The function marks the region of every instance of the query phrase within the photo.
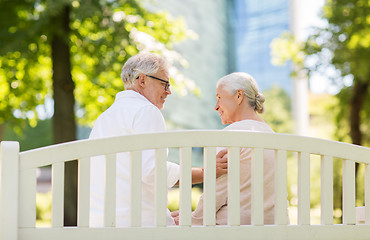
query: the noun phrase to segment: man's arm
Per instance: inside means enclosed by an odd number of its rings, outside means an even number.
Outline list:
[[[228,167],[227,160],[227,149],[222,149],[216,156],[216,178],[217,178],[227,173],[227,165]],[[201,168],[192,168],[192,182],[193,184],[202,183],[203,181],[204,169],[203,167]]]
[[[217,178],[227,173],[227,149],[222,149],[216,156],[216,178]],[[203,181],[204,169],[203,167],[201,168],[192,168],[192,184],[196,184],[204,182]],[[179,180],[178,182],[174,185],[179,185]]]

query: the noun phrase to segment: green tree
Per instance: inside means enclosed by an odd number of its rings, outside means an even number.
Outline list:
[[[336,114],[335,122],[336,126],[335,136],[336,140],[353,142],[353,144],[370,146],[370,67],[370,2],[365,0],[327,0],[322,11],[322,19],[326,21],[327,25],[322,28],[314,28],[312,33],[305,42],[300,42],[295,39],[293,35],[285,33],[279,39],[275,39],[272,43],[272,50],[274,58],[274,62],[280,64],[290,60],[294,63],[297,67],[293,74],[298,74],[306,72],[309,74],[318,73],[331,79],[333,85],[337,86],[339,91],[336,95],[339,104],[337,105],[335,110]],[[356,163],[356,174],[357,182],[361,182],[359,171],[359,165]],[[363,194],[358,191],[356,195],[363,199]],[[336,191],[341,192],[340,186],[336,186]],[[340,207],[341,201],[334,201]],[[337,171],[341,169],[336,166]],[[335,174],[335,178],[339,177]]]
[[[324,5],[322,18],[328,20],[328,25],[326,28],[318,29],[308,39],[305,47],[306,53],[310,56],[314,55],[319,57],[319,61],[314,65],[315,69],[320,70],[320,66],[324,59],[330,59],[330,63],[338,70],[338,76],[334,76],[333,82],[342,87],[341,91],[336,95],[340,100],[340,106],[342,110],[338,116],[338,122],[344,121],[349,123],[349,131],[353,144],[364,145],[369,144],[368,139],[363,137],[370,135],[364,131],[369,129],[370,124],[368,107],[370,102],[370,71],[369,67],[370,63],[370,2],[363,0],[331,0]],[[346,86],[344,81],[351,79],[352,83]],[[344,137],[339,135],[338,137]]]
[[[131,56],[141,51],[150,51],[164,54],[170,62],[178,66],[185,62],[176,52],[170,50],[172,43],[186,37],[186,28],[182,19],[173,19],[165,12],[153,13],[143,8],[138,0],[89,0],[85,1],[69,0],[57,0],[53,1],[41,0],[0,0],[0,98],[0,135],[5,123],[17,125],[27,118],[32,127],[37,124],[38,114],[36,107],[44,103],[46,97],[54,99],[53,132],[54,143],[76,140],[76,115],[81,124],[91,124],[95,118],[112,103],[116,92],[123,89],[119,76],[122,65]],[[66,164],[65,210],[65,225],[76,225],[76,177],[77,173],[76,160]],[[170,79],[175,88],[183,86],[188,79],[182,77],[180,82]]]
[[[370,5],[369,1],[361,0],[328,0],[323,8],[322,15],[323,20],[327,21],[327,26],[323,28],[313,28],[313,33],[309,36],[305,42],[300,42],[295,39],[293,35],[285,32],[280,38],[273,40],[272,44],[273,63],[280,64],[290,60],[297,66],[297,70],[293,74],[307,70],[308,74],[317,73],[324,75],[330,79],[340,90],[336,96],[339,100],[339,111],[336,119],[337,125],[337,129],[336,136],[338,140],[345,141],[352,141],[353,144],[364,145],[370,145],[370,112],[368,111],[370,103],[370,93],[369,89],[370,81],[370,57],[370,11]],[[346,136],[350,135],[350,139]]]
[[[265,104],[265,110],[262,117],[276,133],[291,133],[293,124],[291,114],[291,103],[289,95],[283,89],[276,86],[274,86],[270,89],[266,89],[263,93],[266,99]]]

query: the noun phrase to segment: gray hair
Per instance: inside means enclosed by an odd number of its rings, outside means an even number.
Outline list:
[[[161,70],[168,71],[168,64],[163,58],[156,54],[147,52],[143,52],[136,55],[128,59],[122,68],[121,77],[122,82],[123,82],[126,89],[134,86],[136,80],[139,76],[141,74],[153,75],[154,74]]]
[[[235,72],[221,78],[217,83],[217,89],[220,85],[231,94],[235,94],[239,88],[244,91],[244,95],[247,97],[249,104],[252,108],[259,113],[263,113],[264,109],[263,103],[265,102],[265,98],[263,94],[259,92],[257,83],[252,76],[246,73],[242,72]]]

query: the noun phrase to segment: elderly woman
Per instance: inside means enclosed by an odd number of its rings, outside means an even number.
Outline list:
[[[237,72],[228,75],[220,79],[217,84],[216,97],[217,101],[215,109],[219,114],[223,124],[231,124],[223,130],[244,130],[260,132],[268,132],[273,133],[273,131],[262,119],[258,114],[263,112],[265,97],[258,91],[258,87],[253,77],[245,73]],[[241,148],[240,163],[240,223],[243,225],[251,224],[251,148]],[[275,159],[273,150],[265,150],[264,155],[264,224],[274,224],[274,167]],[[223,225],[227,224],[228,201],[227,196],[227,174],[216,179],[216,224]],[[203,195],[192,215],[192,221],[194,225],[203,225]]]

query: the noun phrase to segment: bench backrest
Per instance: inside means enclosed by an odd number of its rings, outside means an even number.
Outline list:
[[[218,237],[243,238],[246,233],[259,238],[294,239],[304,233],[307,238],[314,236],[321,238],[337,235],[338,239],[346,239],[345,237],[357,237],[350,233],[355,226],[359,238],[370,235],[370,149],[350,144],[320,139],[283,134],[276,134],[240,131],[228,131],[207,130],[203,131],[181,131],[123,136],[90,140],[82,140],[59,144],[19,153],[19,146],[17,142],[2,142],[0,156],[1,181],[0,192],[0,239],[79,239],[83,238],[96,239],[116,239],[120,236],[124,239],[188,239],[193,236],[208,239]],[[156,149],[156,228],[140,228],[141,220],[140,216],[141,182],[141,151],[147,149]],[[118,152],[131,152],[131,211],[130,228],[115,228],[115,182],[116,170],[115,157]],[[90,156],[106,155],[106,183],[110,186],[105,192],[106,205],[104,217],[105,227],[100,229],[89,228],[90,184]],[[180,227],[166,227],[166,174],[167,148],[179,148],[181,172],[180,189]],[[229,147],[228,187],[228,220],[229,226],[215,227],[215,165],[216,147]],[[204,227],[191,227],[191,163],[193,147],[203,148],[205,173],[204,178]],[[240,226],[239,181],[239,154],[242,147],[253,148],[252,169],[252,226]],[[52,165],[52,227],[43,229],[36,228],[36,168]],[[79,164],[78,181],[78,226],[74,228],[63,228],[64,162],[77,159]],[[263,211],[263,149],[272,149],[276,151],[275,181],[275,226],[264,226]],[[287,152],[296,152],[298,157],[298,225],[292,226],[287,223]],[[321,155],[321,224],[319,228],[310,225],[310,154]],[[343,224],[339,226],[333,225],[333,158],[341,159],[343,163]],[[356,226],[355,191],[355,162],[365,164],[365,224]],[[312,230],[310,234],[306,234],[308,226]]]

